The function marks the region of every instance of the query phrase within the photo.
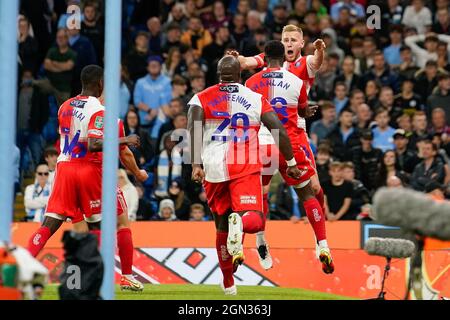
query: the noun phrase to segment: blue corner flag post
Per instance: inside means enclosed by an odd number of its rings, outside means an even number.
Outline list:
[[[5,241],[9,242],[11,237],[11,225],[13,213],[14,185],[14,177],[17,173],[13,165],[16,127],[17,89],[18,50],[17,39],[17,31],[18,0],[9,0],[7,1],[0,1],[0,42],[2,46],[2,50],[0,50],[0,95],[2,98],[2,105],[0,108],[0,147],[2,151],[0,153],[0,167],[2,170],[2,177],[0,180],[0,241]]]
[[[116,194],[118,159],[118,128],[120,73],[121,43],[121,0],[108,0],[106,3],[106,13],[105,60],[105,73],[104,77],[105,85],[105,110],[104,129],[102,197],[101,250],[104,264],[104,274],[101,292],[102,298],[106,300],[113,300],[115,296],[114,290],[115,248],[117,212]]]

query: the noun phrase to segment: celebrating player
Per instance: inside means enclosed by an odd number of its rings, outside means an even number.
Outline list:
[[[89,137],[93,135],[101,135],[103,131],[103,116],[99,114],[104,108],[98,99],[103,89],[103,69],[92,65],[84,68],[81,75],[83,89],[80,95],[66,101],[60,108],[58,114],[61,150],[58,160],[57,169],[53,187],[42,226],[30,238],[28,249],[33,256],[37,256],[48,240],[59,228],[65,220],[70,219],[74,225],[74,230],[78,232],[85,232],[89,230],[84,219],[88,222],[98,222],[101,209],[102,153],[93,151],[88,144]],[[117,233],[122,272],[121,287],[126,289],[137,290],[142,290],[143,286],[131,276],[133,248],[131,231],[129,225],[126,205],[121,191],[119,189],[117,194],[118,208],[118,229]],[[136,166],[133,154],[126,145],[139,145],[139,140],[137,136],[124,137],[123,123],[119,122],[119,128],[121,127],[119,142],[121,146],[120,159],[140,180],[146,180],[147,174]]]
[[[314,55],[302,56],[300,50],[304,47],[303,30],[295,25],[286,25],[282,31],[282,41],[285,51],[285,60],[283,67],[305,82],[307,92],[308,92],[314,80],[315,75],[321,66],[323,61],[325,46],[324,40],[318,39],[313,43],[315,47]],[[297,124],[301,130],[298,138],[303,149],[315,168],[315,160],[311,149],[306,131],[306,123],[304,118],[299,116]],[[242,69],[251,69],[265,67],[264,53],[251,57],[238,56]],[[267,252],[267,244],[264,236],[264,232],[257,233],[257,245],[260,258],[263,267],[271,266],[271,261],[266,258],[265,252]],[[323,212],[325,211],[324,206],[324,194],[319,181],[317,172],[311,178],[311,185],[314,191],[315,195],[321,206]],[[268,185],[264,189],[264,213],[268,214],[268,203],[267,199],[268,189]],[[319,258],[320,247],[317,234],[315,234],[316,238],[316,251]],[[323,228],[325,231],[325,224],[323,220]],[[236,51],[232,53],[238,55]]]
[[[319,257],[324,273],[331,273],[335,270],[327,243],[323,212],[320,204],[316,198],[310,182],[311,178],[315,173],[315,168],[303,148],[301,138],[301,130],[297,125],[299,113],[302,117],[310,116],[305,113],[308,109],[306,83],[292,73],[282,67],[284,61],[285,49],[282,43],[278,41],[269,41],[265,47],[265,58],[268,64],[266,69],[255,74],[247,80],[246,85],[250,89],[263,95],[271,104],[288,133],[293,149],[295,158],[299,167],[307,172],[298,179],[293,179],[285,175],[284,159],[280,156],[279,164],[281,173],[287,185],[293,186],[304,207],[309,221],[313,228],[319,244]],[[271,265],[271,260],[267,245],[257,240],[258,251],[265,247],[267,252],[259,252],[261,263],[267,270]],[[263,173],[263,185],[269,187],[271,176]],[[263,131],[267,128],[261,128],[260,135],[267,136]]]
[[[261,165],[258,155],[258,140],[257,133],[261,122],[270,129],[277,129],[280,133],[279,149],[287,161],[286,174],[293,178],[300,178],[301,172],[297,166],[287,134],[275,113],[265,98],[238,83],[240,78],[240,63],[234,56],[224,56],[218,64],[219,83],[195,95],[189,102],[189,127],[191,139],[191,158],[193,166],[192,179],[198,182],[203,182],[209,205],[213,214],[217,231],[216,238],[216,246],[220,268],[223,274],[223,281],[221,285],[225,293],[233,295],[237,293],[233,275],[234,266],[243,262],[243,233],[255,233],[261,230],[263,222],[262,207]],[[203,161],[204,171],[200,165]]]

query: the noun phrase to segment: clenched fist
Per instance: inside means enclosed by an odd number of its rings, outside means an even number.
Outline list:
[[[325,42],[321,39],[317,39],[313,44],[316,50],[325,50],[326,48]]]

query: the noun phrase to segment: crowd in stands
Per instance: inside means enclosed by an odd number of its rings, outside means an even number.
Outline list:
[[[224,0],[157,0],[153,1],[123,0],[121,85],[120,90],[120,116],[124,122],[126,134],[138,134],[141,140],[141,147],[132,149],[138,165],[150,172],[149,180],[140,185],[121,168],[118,173],[119,183],[127,200],[130,220],[155,220],[162,221],[185,220],[203,221],[212,219],[204,190],[190,179],[191,167],[183,162],[183,148],[171,137],[187,125],[188,102],[193,95],[216,83],[216,63],[228,49],[235,49],[245,56],[256,55],[263,51],[265,42],[271,39],[280,40],[283,26],[294,23],[302,28],[305,41],[303,55],[314,54],[313,40],[321,37],[326,44],[326,55],[309,94],[309,100],[321,106],[320,113],[306,121],[321,183],[325,192],[330,220],[367,219],[370,213],[371,198],[377,189],[384,186],[410,188],[431,194],[434,198],[442,200],[449,196],[450,176],[449,162],[450,150],[450,13],[449,0]],[[80,93],[80,71],[88,64],[103,64],[105,30],[104,1],[81,0],[22,0],[18,22],[19,64],[19,80],[17,119],[17,167],[16,191],[24,190],[27,221],[40,221],[48,199],[58,154],[57,111],[63,101]],[[280,182],[272,191],[270,219],[299,221],[305,217],[304,211],[293,189]],[[380,29],[368,28],[366,8],[376,4],[380,9]],[[72,19],[66,8],[72,5],[80,6],[82,21],[79,29],[67,27]],[[32,185],[23,186],[25,177],[36,179]],[[244,82],[254,71],[246,71],[241,74]]]

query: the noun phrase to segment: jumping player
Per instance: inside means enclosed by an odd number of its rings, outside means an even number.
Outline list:
[[[285,49],[281,41],[268,41],[265,47],[265,56],[268,66],[265,70],[258,72],[247,80],[246,85],[250,89],[263,95],[271,104],[288,133],[293,149],[295,158],[300,168],[307,171],[297,180],[285,176],[282,155],[279,162],[280,172],[288,186],[293,186],[304,207],[309,221],[313,228],[319,244],[319,259],[322,263],[324,273],[331,273],[335,270],[330,251],[327,245],[323,211],[320,204],[316,198],[310,182],[311,178],[316,173],[312,162],[306,155],[305,151],[302,147],[301,130],[297,124],[299,114],[305,118],[308,108],[306,83],[292,73],[282,67],[284,60]],[[257,243],[259,251],[261,246],[266,247],[266,253],[262,252],[266,259],[261,259],[261,252],[259,253],[262,265],[266,268],[270,267],[271,258],[267,246]],[[269,186],[271,177],[263,174],[263,186]],[[259,131],[268,129],[263,128]]]
[[[261,122],[270,129],[278,129],[280,134],[279,149],[287,160],[286,174],[293,178],[299,178],[301,173],[294,158],[291,146],[285,130],[265,98],[240,84],[240,63],[235,57],[227,55],[218,62],[219,83],[195,95],[190,101],[188,126],[191,138],[191,158],[193,166],[192,180],[203,183],[216,226],[216,247],[221,271],[224,277],[221,285],[226,295],[235,295],[237,290],[234,284],[233,272],[234,264],[243,262],[243,233],[255,233],[261,230],[263,222],[262,207],[261,165],[258,155],[258,132]],[[203,163],[204,172],[201,165]]]
[[[81,79],[83,86],[82,92],[79,96],[69,99],[60,108],[58,114],[61,151],[58,161],[54,183],[42,225],[30,238],[28,249],[33,256],[37,256],[48,240],[59,228],[65,220],[70,219],[74,225],[74,230],[78,232],[88,232],[88,227],[85,221],[101,211],[101,197],[94,194],[101,192],[101,182],[102,160],[101,153],[93,153],[88,150],[88,131],[91,119],[91,115],[104,108],[97,99],[103,89],[103,69],[97,66],[86,66],[82,72]],[[128,224],[126,204],[119,189],[117,196],[119,217],[118,234],[118,244],[124,283],[127,282],[127,288],[142,287],[131,275],[133,248],[131,234]],[[118,139],[121,146],[120,157],[122,162],[141,180],[145,178],[146,173],[140,171],[135,163],[133,155],[126,145],[139,145],[139,140],[137,136],[124,137],[122,124],[122,136]],[[96,123],[91,124],[100,132],[103,125],[102,118],[96,118]]]
[[[308,92],[314,81],[315,74],[320,68],[322,64],[326,46],[322,39],[318,39],[313,43],[315,47],[314,55],[302,56],[300,50],[304,47],[303,30],[295,25],[286,25],[282,31],[282,40],[285,50],[285,60],[283,67],[304,81]],[[309,142],[306,130],[306,123],[304,118],[299,116],[297,124],[301,130],[299,140],[303,149],[315,168],[315,160]],[[243,70],[259,68],[266,66],[263,52],[261,54],[251,57],[238,56],[241,66]],[[311,185],[314,191],[315,195],[321,206],[323,212],[325,211],[324,206],[324,194],[318,178],[317,172],[311,178]],[[267,243],[264,236],[264,232],[257,233],[257,245],[260,256],[260,261],[265,260],[264,252],[266,252]],[[267,202],[268,187],[264,187],[264,211],[267,215],[268,209],[268,200]],[[319,258],[320,247],[316,236],[316,247],[317,255]],[[232,55],[239,55],[233,50]]]

